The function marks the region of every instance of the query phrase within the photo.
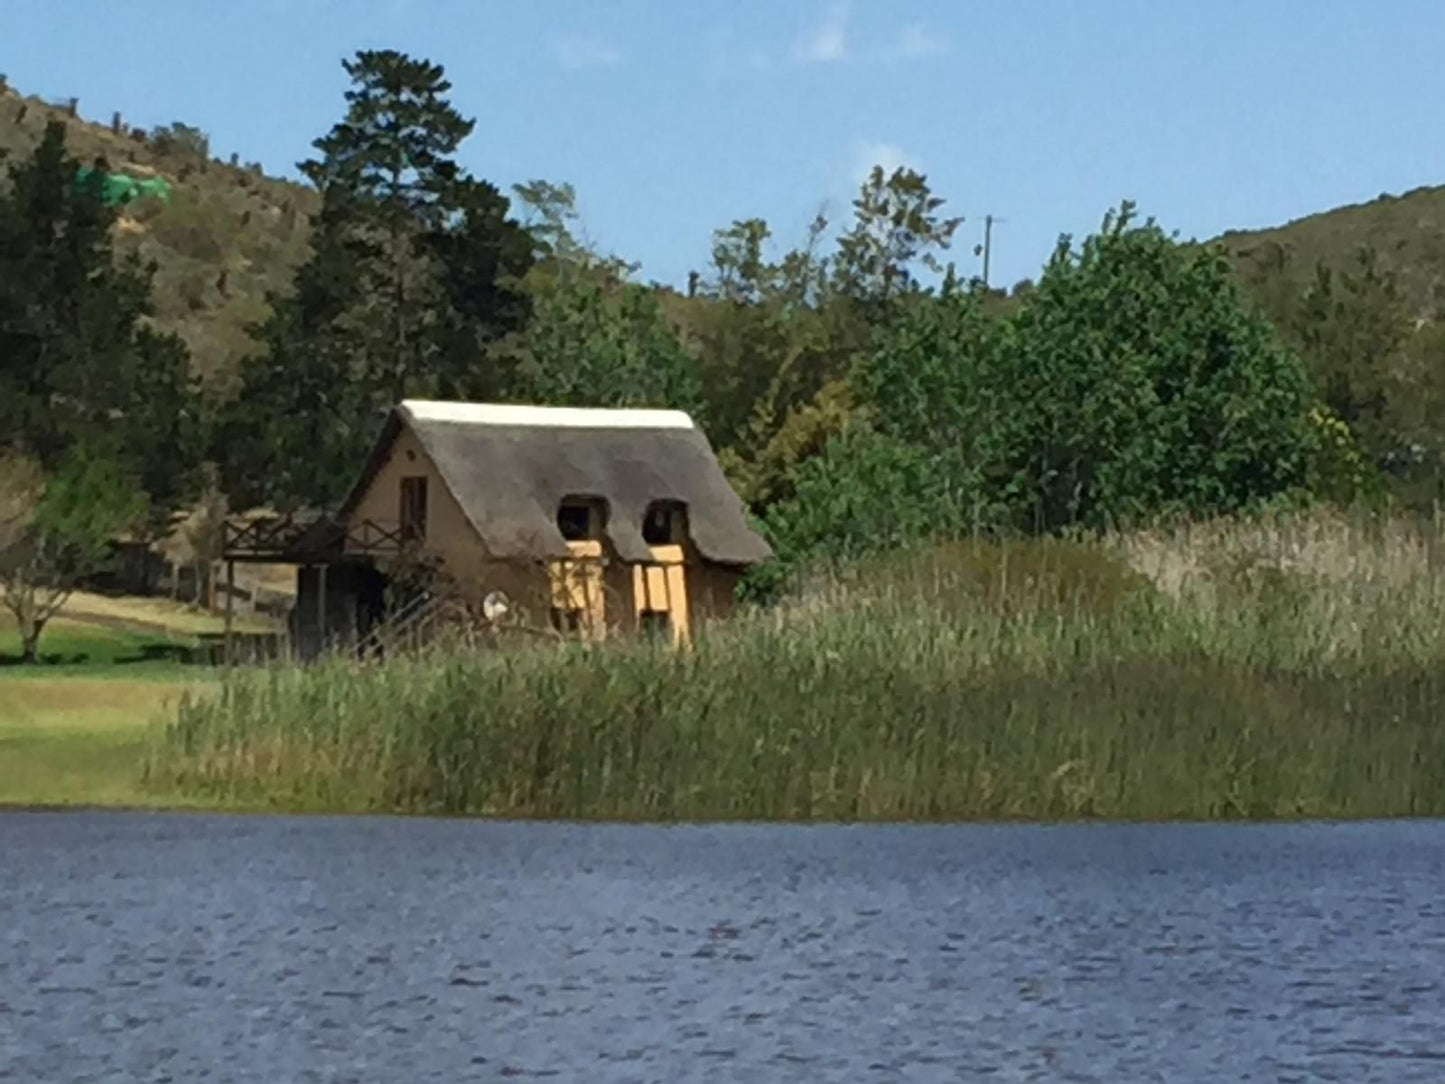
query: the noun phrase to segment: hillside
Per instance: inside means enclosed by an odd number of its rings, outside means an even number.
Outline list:
[[[1445,285],[1445,186],[1419,188],[1399,196],[1384,194],[1367,203],[1346,206],[1300,218],[1280,226],[1264,230],[1227,232],[1220,238],[1245,274],[1269,267],[1282,250],[1286,255],[1284,271],[1287,278],[1300,284],[1313,277],[1318,262],[1345,267],[1362,247],[1374,247],[1383,265],[1396,273],[1402,291],[1420,315],[1434,314],[1437,294]]]
[[[220,161],[184,139],[167,139],[132,128],[116,117],[108,126],[71,115],[69,104],[22,96],[12,88],[0,88],[0,151],[13,156],[29,152],[51,118],[66,122],[70,152],[87,164],[103,155],[111,170],[139,177],[160,176],[172,185],[169,204],[150,198],[126,206],[117,226],[120,245],[157,265],[154,294],[159,325],[184,337],[200,374],[212,379],[226,376],[250,346],[244,328],[266,314],[266,291],[285,289],[291,269],[304,255],[307,215],[315,196],[301,185],[265,176],[259,166]]]
[[[308,216],[316,195],[304,186],[265,175],[260,166],[213,158],[207,148],[131,128],[117,116],[102,124],[71,115],[70,103],[25,96],[0,85],[0,153],[22,154],[32,147],[51,118],[67,123],[70,151],[86,163],[103,154],[113,171],[165,178],[173,188],[169,204],[150,199],[129,205],[118,224],[121,246],[157,263],[155,298],[158,324],[186,339],[200,374],[223,381],[251,346],[244,328],[266,314],[266,291],[283,289],[305,250]],[[1225,244],[1246,280],[1264,276],[1275,287],[1309,281],[1318,261],[1343,267],[1363,245],[1374,247],[1385,266],[1396,272],[1405,294],[1421,316],[1435,312],[1437,292],[1445,288],[1445,186],[1422,187],[1399,196],[1384,194],[1369,202],[1312,214],[1273,228],[1227,232],[1217,239]]]

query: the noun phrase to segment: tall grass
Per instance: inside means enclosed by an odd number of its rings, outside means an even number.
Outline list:
[[[1445,582],[1436,563],[1437,526],[1313,516],[1249,524],[1217,524],[1084,541],[957,545],[865,565],[814,583],[787,606],[738,618],[682,654],[638,642],[476,654],[452,649],[379,664],[337,658],[308,668],[273,668],[238,675],[220,697],[187,704],[150,754],[150,785],[288,807],[623,819],[909,819],[1354,817],[1445,814]]]

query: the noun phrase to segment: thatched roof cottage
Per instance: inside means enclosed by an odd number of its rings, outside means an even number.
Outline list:
[[[237,538],[227,554],[233,559],[273,559],[284,548],[299,566],[296,636],[303,648],[367,633],[388,611],[388,586],[417,568],[489,617],[596,639],[618,632],[655,631],[685,642],[698,626],[729,613],[739,575],[770,556],[769,546],[746,522],[742,503],[728,483],[704,434],[685,413],[669,410],[565,408],[406,400],[389,414],[348,496],[328,524],[295,530],[285,543]]]

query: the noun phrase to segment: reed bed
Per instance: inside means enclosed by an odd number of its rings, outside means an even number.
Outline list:
[[[382,663],[336,658],[308,667],[274,667],[238,673],[217,697],[184,703],[147,758],[147,784],[228,801],[288,808],[623,820],[846,820],[1338,818],[1445,815],[1445,581],[1434,558],[1438,524],[1316,514],[1242,524],[1223,523],[1083,540],[961,544],[893,557],[815,579],[787,604],[738,617],[682,653],[639,642],[475,653],[448,647]]]

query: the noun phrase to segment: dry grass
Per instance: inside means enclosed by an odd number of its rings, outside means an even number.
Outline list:
[[[89,621],[109,622],[170,637],[189,637],[218,634],[224,631],[225,620],[223,615],[160,597],[112,596],[77,591],[66,603],[61,615],[78,623]],[[264,616],[238,612],[233,616],[237,631],[262,633],[274,630],[275,624]]]
[[[1429,583],[1439,576],[1445,557],[1445,524],[1438,518],[1384,516],[1376,513],[1321,508],[1310,512],[1268,515],[1252,520],[1222,519],[1112,535],[1105,541],[1162,590],[1176,597],[1243,568],[1274,569],[1287,574],[1314,578],[1342,585],[1365,583],[1397,589]]]
[[[1125,819],[1445,815],[1445,579],[1421,552],[1420,524],[1364,523],[1322,516],[1164,532],[1123,539],[962,544],[860,566],[778,609],[738,619],[683,654],[639,644],[482,654],[446,650],[377,665],[338,659],[310,668],[280,667],[244,675],[214,700],[184,707],[149,761],[153,779],[193,797],[329,809],[375,809],[605,819],[931,820],[1094,817]]]

